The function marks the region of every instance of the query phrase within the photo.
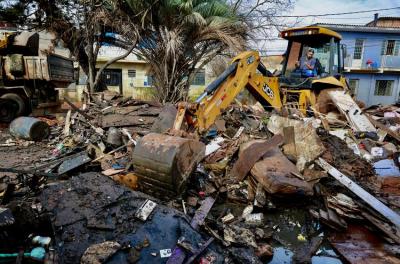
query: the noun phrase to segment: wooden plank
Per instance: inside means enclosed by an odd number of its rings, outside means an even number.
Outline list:
[[[345,116],[348,121],[350,125],[355,131],[359,131],[364,132],[366,131],[371,132],[376,132],[374,125],[370,121],[366,115],[362,113],[362,111],[351,97],[350,95],[346,93],[342,90],[334,90],[328,92],[328,94],[335,105],[341,113]]]
[[[69,136],[70,134],[71,117],[71,110],[68,110],[68,112],[66,116],[64,129],[63,134],[65,136]]]
[[[192,219],[190,224],[195,230],[199,230],[200,226],[203,225],[206,218],[208,214],[215,202],[215,199],[211,197],[207,197],[202,203],[202,204],[199,209],[196,210],[195,214]]]
[[[283,149],[285,154],[293,157],[297,158],[297,153],[295,141],[295,133],[294,128],[293,126],[283,127],[284,143]]]
[[[341,183],[360,198],[378,212],[398,228],[400,228],[400,216],[395,212],[380,201],[362,188],[356,183],[328,163],[324,159],[320,158],[316,162],[320,167],[324,169],[333,177]]]
[[[370,115],[366,114],[366,115],[373,125],[379,128],[384,131],[399,142],[400,142],[400,135],[395,132],[391,130],[383,124],[376,120],[371,117]]]

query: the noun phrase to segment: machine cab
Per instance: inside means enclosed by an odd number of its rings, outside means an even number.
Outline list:
[[[343,66],[343,56],[344,50],[340,43],[341,38],[340,34],[325,28],[313,26],[299,28],[289,29],[281,32],[281,37],[288,40],[288,44],[281,76],[290,80],[296,79],[317,78],[322,78],[330,76],[334,76],[338,78],[341,74]]]

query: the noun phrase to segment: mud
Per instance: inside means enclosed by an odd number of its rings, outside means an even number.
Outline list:
[[[174,249],[176,242],[181,237],[185,237],[194,249],[198,249],[200,243],[205,241],[209,238],[200,234],[189,226],[190,220],[187,216],[180,212],[162,205],[158,204],[147,221],[143,222],[135,217],[136,212],[146,199],[151,199],[156,202],[152,197],[139,192],[132,191],[120,185],[109,178],[97,173],[86,173],[71,178],[70,180],[52,185],[43,191],[40,199],[45,210],[51,214],[59,252],[63,263],[78,263],[83,253],[90,245],[109,240],[119,242],[125,249],[114,255],[108,263],[129,263],[128,257],[132,254],[132,247],[139,251],[134,254],[139,255],[138,263],[165,263],[168,258],[161,258],[160,249]],[[209,254],[214,254],[219,261],[215,263],[221,263],[221,255],[215,252],[215,247],[213,243],[205,252]],[[146,239],[146,246],[142,246]]]
[[[23,168],[32,167],[33,164],[43,159],[48,158],[51,152],[51,148],[44,142],[36,142],[25,146],[21,146],[21,145],[5,147],[0,146],[0,167],[5,168]],[[8,139],[12,139],[12,137],[9,133],[7,128],[0,128],[0,142],[3,143]]]

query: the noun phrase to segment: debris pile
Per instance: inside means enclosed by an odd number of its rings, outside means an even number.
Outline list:
[[[315,260],[324,263],[359,262],[366,258],[380,263],[398,263],[400,239],[400,192],[400,168],[399,152],[400,108],[395,105],[363,109],[346,103],[347,95],[330,91],[324,96],[334,98],[335,110],[325,106],[315,110],[313,116],[304,116],[294,108],[281,113],[260,111],[258,106],[235,105],[226,110],[210,130],[199,137],[183,131],[176,137],[177,131],[169,130],[171,146],[180,145],[178,150],[158,145],[157,135],[151,132],[161,127],[155,123],[163,108],[155,103],[120,98],[110,93],[102,93],[86,108],[79,108],[67,101],[71,107],[63,121],[53,123],[44,121],[51,126],[48,140],[25,146],[21,140],[10,141],[10,137],[1,136],[4,151],[14,151],[42,146],[47,155],[17,166],[13,163],[2,163],[0,223],[3,233],[1,249],[11,259],[29,257],[38,260],[49,258],[64,263],[221,263],[310,263]],[[171,160],[163,160],[145,167],[146,159],[138,160],[139,147],[156,154],[165,151]],[[141,177],[147,172],[163,166],[166,161],[173,165],[177,178],[164,180],[168,176]],[[144,138],[152,138],[153,143],[144,147],[138,143]]]

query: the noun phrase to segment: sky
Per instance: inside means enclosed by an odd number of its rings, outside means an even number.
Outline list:
[[[397,7],[400,7],[400,0],[296,0],[293,9],[285,14],[281,15],[289,15],[291,16],[302,15],[336,13],[350,12]],[[297,22],[299,27],[316,23],[356,24],[355,25],[365,24],[373,20],[374,16],[374,13],[379,13],[379,16],[395,16],[400,17],[400,9],[393,9],[395,10],[373,11],[365,13],[355,14],[351,14],[336,16],[313,17],[303,18],[291,18],[285,18],[287,22]],[[286,41],[274,40],[272,41],[266,41],[262,49],[266,50],[267,54],[281,54],[286,48]]]

